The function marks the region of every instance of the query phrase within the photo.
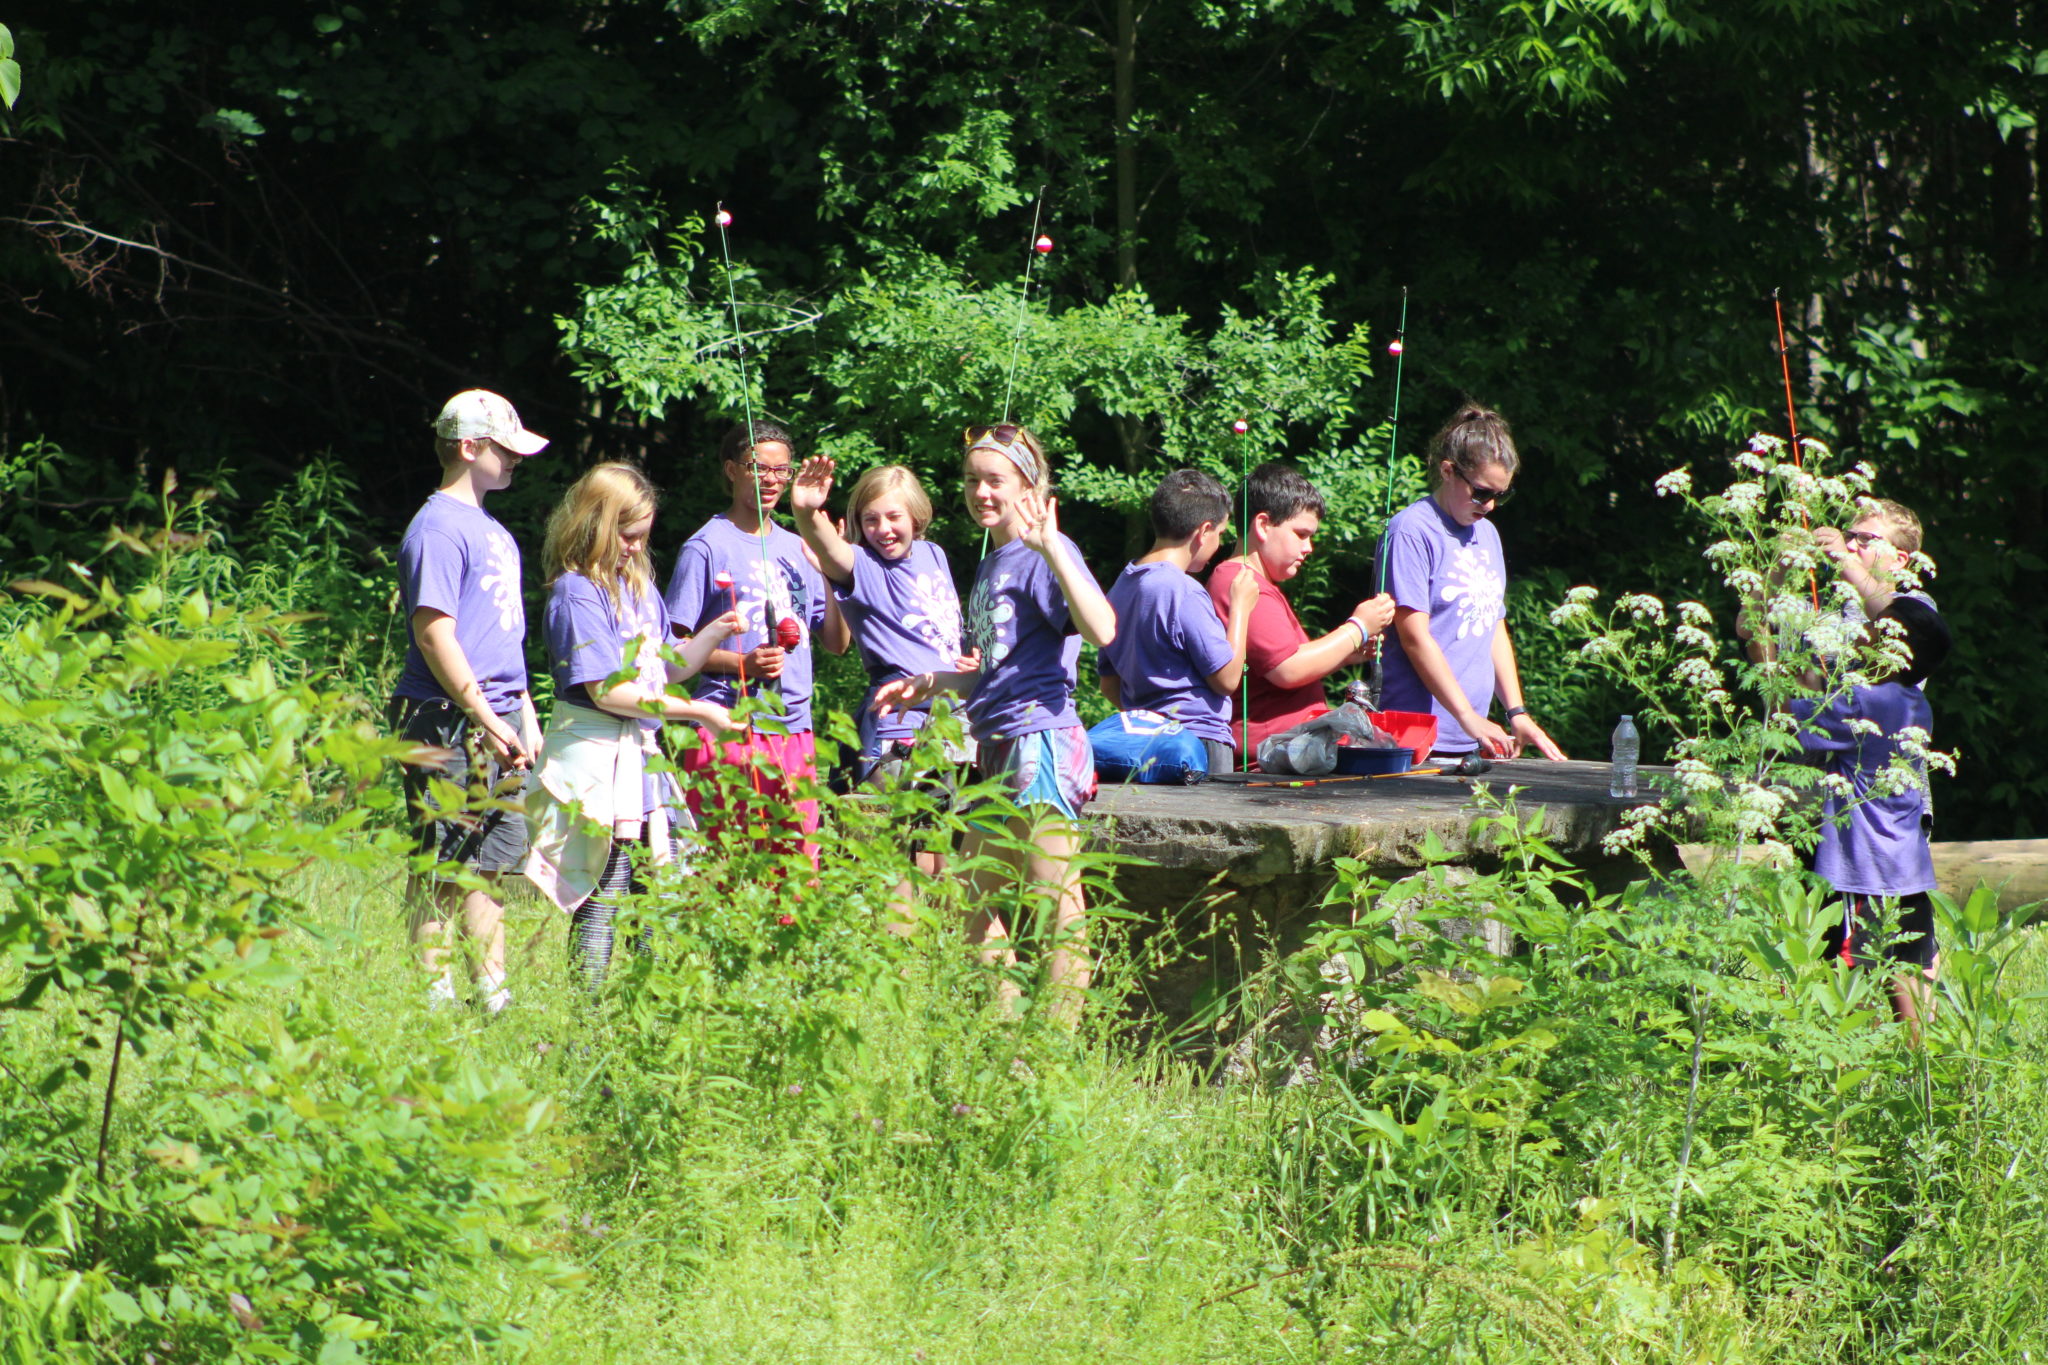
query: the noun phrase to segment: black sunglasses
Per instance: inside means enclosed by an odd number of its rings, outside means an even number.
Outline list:
[[[1497,490],[1483,487],[1475,483],[1461,470],[1455,470],[1461,480],[1466,483],[1471,497],[1477,503],[1491,503],[1496,506],[1505,505],[1513,496],[1515,490],[1511,487]]]
[[[970,445],[991,436],[998,442],[1005,445],[1012,444],[1018,439],[1021,429],[1017,424],[1006,423],[975,425],[967,427],[963,435],[963,442]]]

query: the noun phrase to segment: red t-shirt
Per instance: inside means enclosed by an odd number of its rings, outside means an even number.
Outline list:
[[[1255,757],[1259,743],[1268,735],[1285,730],[1330,710],[1321,678],[1290,688],[1279,688],[1268,679],[1268,673],[1310,641],[1280,587],[1259,576],[1259,593],[1249,621],[1246,667],[1248,680],[1249,758]],[[1232,560],[1219,565],[1210,576],[1207,591],[1220,616],[1228,622],[1229,587],[1236,574],[1245,571],[1240,561]],[[1245,732],[1233,697],[1232,743],[1238,743]]]

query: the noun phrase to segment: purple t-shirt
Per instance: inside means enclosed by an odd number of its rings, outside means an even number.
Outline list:
[[[823,578],[809,559],[799,536],[773,524],[765,540],[738,529],[725,514],[713,516],[680,550],[664,597],[671,627],[679,634],[692,634],[733,607],[726,590],[714,583],[719,572],[730,573],[742,630],[720,647],[742,653],[775,641],[778,621],[793,617],[801,628],[802,644],[788,652],[778,680],[747,679],[750,696],[764,689],[779,691],[786,708],[785,724],[793,734],[812,730],[813,663],[810,638],[823,624],[826,609]],[[739,699],[736,677],[699,673],[694,696],[730,706]]]
[[[1099,655],[1099,673],[1118,677],[1124,710],[1148,710],[1179,720],[1189,732],[1207,740],[1231,745],[1229,696],[1216,693],[1206,679],[1229,664],[1232,653],[1226,628],[1203,585],[1172,563],[1128,564],[1106,594],[1119,624],[1113,643]]]
[[[1896,681],[1853,689],[1823,706],[1810,699],[1795,700],[1789,709],[1803,723],[1798,742],[1808,753],[1817,757],[1824,771],[1848,779],[1852,795],[1827,794],[1814,871],[1840,893],[1901,896],[1936,888],[1930,845],[1921,819],[1926,810],[1924,793],[1917,788],[1893,795],[1872,796],[1873,783],[1900,752],[1899,733],[1910,726],[1931,734],[1931,709],[1921,688]],[[1879,734],[1859,734],[1850,728],[1853,718],[1876,723]]]
[[[415,611],[426,607],[454,618],[456,639],[490,709],[503,715],[516,709],[529,684],[524,657],[525,620],[521,592],[521,559],[517,544],[504,527],[480,508],[436,491],[413,518],[401,542],[399,557],[401,596],[410,642],[394,696],[404,699],[450,699],[432,673],[409,627]]]
[[[1012,738],[1080,724],[1073,699],[1081,640],[1073,631],[1068,604],[1051,567],[1042,556],[1018,539],[991,552],[979,566],[966,611],[969,644],[980,652],[981,668],[967,704],[974,738],[983,741]],[[1089,574],[1077,546],[1062,534],[1064,551],[1083,575]]]
[[[1430,498],[1423,498],[1397,514],[1389,524],[1380,544],[1386,587],[1397,607],[1427,613],[1429,630],[1468,701],[1483,717],[1491,706],[1495,682],[1492,650],[1498,625],[1505,616],[1505,568],[1499,533],[1486,518],[1462,527]],[[1477,741],[1452,719],[1449,710],[1431,694],[1405,653],[1396,632],[1389,630],[1384,654],[1382,703],[1385,709],[1434,714],[1440,722],[1436,750],[1460,754],[1477,748]]]
[[[888,560],[864,544],[856,546],[852,586],[835,592],[872,687],[906,676],[955,669],[961,650],[961,608],[944,551],[925,539],[915,539],[903,559]],[[928,709],[876,717],[872,728],[878,740],[912,738],[929,714]]]
[[[552,584],[544,618],[544,631],[557,702],[598,711],[585,684],[601,684],[622,671],[628,646],[637,639],[640,643],[634,655],[634,671],[641,685],[657,695],[666,688],[667,671],[658,649],[668,638],[668,619],[663,601],[651,588],[640,594],[624,583],[618,610],[600,586],[579,573],[565,572]],[[659,729],[660,719],[651,715],[640,718],[644,728]]]

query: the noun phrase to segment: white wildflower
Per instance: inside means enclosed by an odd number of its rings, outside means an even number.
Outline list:
[[[1807,453],[1809,458],[1817,457],[1824,460],[1831,455],[1831,450],[1826,444],[1812,437],[1802,437],[1799,444]]]
[[[1736,557],[1742,553],[1743,547],[1734,540],[1724,539],[1708,546],[1703,552],[1703,557],[1715,562]]]
[[[1854,794],[1854,786],[1848,777],[1837,773],[1828,773],[1819,778],[1817,785],[1826,793],[1844,798],[1851,798]]]
[[[1720,670],[1707,660],[1696,656],[1689,656],[1679,660],[1672,668],[1673,677],[1682,685],[1702,692],[1720,687],[1724,681]]]
[[[1598,598],[1599,593],[1597,588],[1587,585],[1578,585],[1570,588],[1564,596],[1567,603],[1589,604]]]
[[[1624,652],[1619,641],[1611,635],[1603,635],[1590,639],[1580,646],[1578,651],[1581,657],[1589,660],[1610,656],[1620,657]]]
[[[1549,621],[1556,626],[1563,627],[1575,624],[1591,624],[1595,619],[1590,609],[1582,603],[1566,602],[1552,609],[1548,616]]]
[[[1846,728],[1853,734],[1874,736],[1881,734],[1881,727],[1873,720],[1863,717],[1849,717],[1845,723]]]
[[[1684,496],[1691,492],[1691,475],[1688,469],[1677,469],[1669,472],[1657,479],[1654,486],[1657,496],[1677,495]]]
[[[1636,620],[1649,620],[1661,623],[1666,615],[1662,601],[1652,594],[1636,593],[1624,595],[1617,600],[1616,607],[1626,611]]]
[[[1752,569],[1738,568],[1727,574],[1725,580],[1729,587],[1744,597],[1751,597],[1761,592],[1765,585],[1765,580],[1761,574]]]
[[[1688,623],[1702,626],[1711,625],[1713,620],[1712,612],[1702,603],[1688,600],[1678,603],[1676,609],[1681,620]]]
[[[1694,758],[1681,759],[1675,766],[1674,775],[1679,784],[1686,792],[1697,792],[1713,790],[1720,787],[1721,779],[1706,762]]]
[[[1674,643],[1680,648],[1702,652],[1712,652],[1715,642],[1713,636],[1702,628],[1689,622],[1681,623],[1674,631],[1673,636]]]
[[[1724,706],[1730,702],[1732,694],[1724,688],[1710,688],[1702,697],[1703,703],[1710,706]]]
[[[1844,481],[1860,492],[1867,491],[1876,478],[1874,468],[1866,462],[1859,462],[1845,471]]]
[[[1762,508],[1765,497],[1765,490],[1761,481],[1752,480],[1731,484],[1716,500],[1709,500],[1709,510],[1723,511],[1732,516],[1750,516]]]
[[[1820,479],[1817,486],[1821,496],[1831,502],[1842,503],[1850,501],[1851,495],[1848,485],[1840,478],[1828,477]]]

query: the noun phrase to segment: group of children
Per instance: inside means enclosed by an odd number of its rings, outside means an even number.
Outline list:
[[[394,728],[435,755],[407,769],[408,795],[422,815],[422,850],[475,875],[438,881],[414,918],[433,1002],[459,998],[447,948],[456,928],[475,942],[477,1000],[493,1012],[508,1002],[499,880],[520,871],[572,918],[571,952],[586,982],[601,982],[612,952],[615,910],[641,866],[682,858],[697,835],[731,828],[735,812],[705,805],[715,784],[683,783],[649,763],[665,721],[698,727],[677,761],[685,773],[739,764],[761,796],[794,813],[790,844],[817,865],[812,647],[858,650],[870,683],[857,715],[862,777],[882,774],[920,732],[942,692],[964,700],[977,776],[1004,789],[1015,813],[971,812],[962,852],[974,878],[1020,877],[1049,912],[1046,963],[1052,1009],[1071,1015],[1091,979],[1079,871],[1080,813],[1096,792],[1095,762],[1074,701],[1081,642],[1097,646],[1101,687],[1114,706],[1165,715],[1205,742],[1211,772],[1249,763],[1261,740],[1327,712],[1326,678],[1378,655],[1387,708],[1435,715],[1438,755],[1565,756],[1525,708],[1505,613],[1506,576],[1499,535],[1488,518],[1510,495],[1520,462],[1506,421],[1483,407],[1462,408],[1433,439],[1434,490],[1392,519],[1379,546],[1380,591],[1319,637],[1303,628],[1284,589],[1313,551],[1325,504],[1309,480],[1282,463],[1254,469],[1244,490],[1246,544],[1201,582],[1231,527],[1232,497],[1212,476],[1187,468],[1165,476],[1150,501],[1154,543],[1103,591],[1060,524],[1047,452],[1029,429],[1008,422],[966,429],[961,463],[966,508],[988,536],[963,612],[944,551],[925,538],[933,507],[913,472],[898,465],[869,470],[853,484],[843,525],[828,512],[836,467],[823,457],[797,464],[793,438],[765,421],[734,427],[719,450],[732,501],[685,542],[661,593],[648,557],[656,491],[633,465],[601,463],[572,484],[547,524],[545,635],[556,703],[543,739],[527,693],[518,545],[480,504],[545,444],[498,395],[472,389],[451,399],[435,423],[442,482],[407,530],[399,561],[412,642],[394,701]],[[990,963],[1014,963],[1012,931],[982,884],[966,932]],[[437,779],[494,795],[480,811],[438,819]],[[737,725],[730,708],[750,692],[779,698],[770,722]],[[789,492],[797,534],[772,520]],[[1872,594],[1872,617],[1895,607]],[[670,687],[694,677],[692,697]]]

